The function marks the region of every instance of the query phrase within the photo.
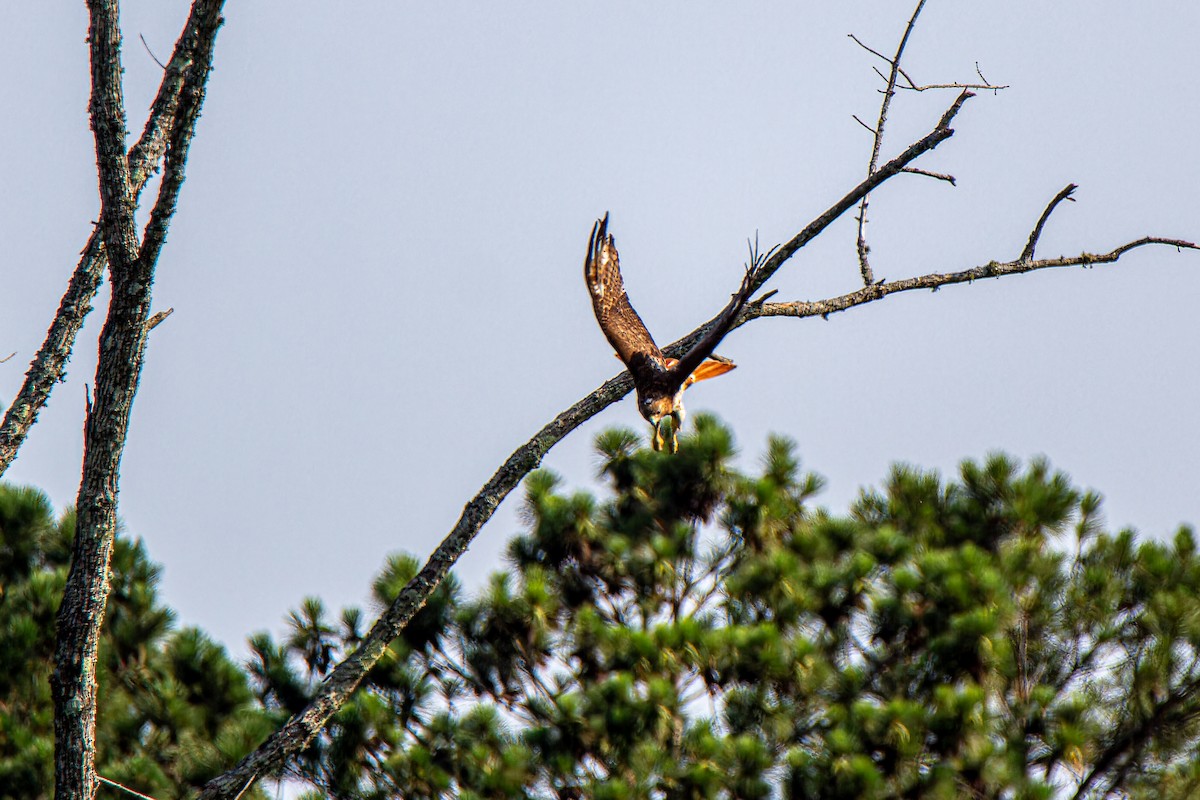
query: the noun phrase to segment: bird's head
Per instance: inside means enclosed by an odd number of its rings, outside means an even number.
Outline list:
[[[664,397],[651,398],[639,397],[639,411],[653,426],[652,447],[655,451],[667,450],[671,454],[677,452],[678,446],[677,437],[678,431],[682,428],[686,413],[680,398]]]

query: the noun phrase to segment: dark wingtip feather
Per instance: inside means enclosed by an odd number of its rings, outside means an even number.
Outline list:
[[[608,239],[607,226],[610,212],[606,211],[603,217],[595,222],[589,238],[588,250],[585,259],[585,276],[590,276],[598,263],[601,250]]]
[[[589,277],[593,269],[595,258],[597,242],[597,235],[600,229],[601,221],[597,220],[594,224],[590,234],[589,241],[585,255],[585,262],[584,267],[585,277]]]
[[[609,238],[607,231],[607,227],[609,218],[609,213],[607,210],[604,216],[598,221],[599,229],[599,235],[596,244],[598,255],[598,250],[603,247],[606,242]]]

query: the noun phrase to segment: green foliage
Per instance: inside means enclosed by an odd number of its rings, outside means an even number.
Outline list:
[[[452,577],[442,584],[320,737],[288,769],[313,798],[714,798],[1069,797],[1192,798],[1200,787],[1200,558],[1190,529],[1166,541],[1139,541],[1131,532],[1105,533],[1097,495],[1082,492],[1040,460],[1023,467],[1002,455],[963,464],[955,479],[901,466],[839,517],[810,505],[822,482],[802,469],[790,443],[772,438],[754,475],[732,469],[732,434],[703,415],[674,456],[642,450],[631,431],[609,431],[597,439],[607,497],[568,492],[549,471],[526,479],[525,531],[508,545],[510,566],[469,597]],[[99,667],[98,764],[100,775],[162,800],[184,796],[247,752],[276,724],[307,705],[335,663],[360,644],[367,615],[353,607],[332,615],[318,598],[308,598],[290,616],[285,637],[254,636],[249,676],[198,630],[178,628],[156,594],[158,571],[139,542],[118,536]],[[56,519],[45,497],[34,490],[0,486],[0,799],[49,797],[53,723],[48,689],[55,613],[65,578],[74,523],[71,512]],[[416,559],[397,555],[373,584],[374,605],[386,607],[418,569]]]
[[[98,672],[97,770],[101,776],[162,800],[185,796],[242,756],[269,732],[244,672],[228,658],[223,649],[195,629],[174,629],[173,616],[157,599],[158,567],[149,561],[142,543],[117,535],[112,560],[112,589],[102,634]],[[66,577],[75,521],[73,511],[56,518],[46,497],[37,490],[0,485],[0,798],[49,798],[53,792],[53,721],[48,679],[53,667],[55,618]],[[103,785],[99,797],[129,797]]]
[[[792,445],[771,440],[758,475],[732,469],[732,435],[703,415],[674,457],[642,450],[630,431],[605,432],[596,441],[610,493],[604,500],[564,491],[559,480],[544,470],[526,479],[525,532],[509,544],[510,570],[496,574],[477,596],[465,597],[451,580],[442,586],[356,696],[292,770],[320,796],[348,798],[668,798],[1101,797],[1192,798],[1200,785],[1200,562],[1190,529],[1163,543],[1103,532],[1098,501],[1038,460],[1024,468],[1001,455],[963,464],[956,480],[902,466],[839,518],[809,505],[821,481],[802,472]],[[358,645],[362,614],[351,608],[336,622],[312,599],[293,615],[285,642],[256,636],[252,669],[261,701],[281,716],[304,706],[333,662]],[[376,602],[386,603],[417,569],[412,558],[396,558],[375,584]]]

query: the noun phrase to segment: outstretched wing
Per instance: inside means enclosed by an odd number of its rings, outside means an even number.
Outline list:
[[[731,327],[738,313],[749,298],[752,287],[754,272],[748,268],[741,285],[706,334],[670,368],[671,385],[680,387],[711,355]]]
[[[608,213],[596,222],[591,233],[584,269],[584,275],[590,294],[596,318],[607,339],[633,375],[637,384],[643,385],[646,380],[662,374],[666,368],[662,354],[643,322],[628,300],[620,270],[618,254],[613,237],[607,233]]]

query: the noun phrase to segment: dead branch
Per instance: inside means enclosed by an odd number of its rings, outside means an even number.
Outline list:
[[[878,118],[874,129],[873,146],[867,169],[868,177],[875,171],[879,159],[884,131],[891,102],[894,95],[902,57],[911,33],[922,10],[926,0],[919,1],[908,22],[894,57],[887,60],[891,67],[888,75]],[[860,200],[857,222],[856,249],[860,266],[860,272],[864,285],[868,286],[875,282],[869,260],[869,249],[865,237],[866,216],[869,204],[869,196],[865,194]],[[866,48],[879,57],[883,57],[875,51]],[[851,35],[854,40],[865,47],[857,38]]]
[[[956,180],[954,176],[944,173],[939,173],[913,167],[906,167],[901,172],[920,175],[948,182],[952,185],[956,185]]]
[[[1038,260],[1018,260],[1007,262],[991,262],[962,271],[949,273],[930,273],[922,276],[875,284],[841,296],[818,301],[799,301],[748,306],[742,312],[736,326],[761,317],[787,316],[792,317],[827,317],[831,314],[881,299],[891,294],[920,289],[936,290],[942,286],[1025,273],[1043,269],[1077,266],[1089,267],[1100,264],[1114,263],[1128,251],[1148,245],[1164,245],[1181,249],[1200,250],[1200,246],[1190,241],[1157,237],[1143,237],[1102,254],[1082,253],[1077,256]]]
[[[146,324],[147,333],[152,330],[164,321],[174,312],[174,308],[172,307],[163,311],[157,312],[149,318]]]
[[[983,76],[976,62],[976,71],[982,83],[963,83],[955,82],[951,83],[918,85],[906,71],[892,60],[883,54],[867,45],[854,34],[847,35],[851,39],[863,49],[895,67],[897,71],[907,84],[896,84],[895,88],[919,92],[936,89],[977,90],[993,90],[1008,89],[1008,85],[993,85]],[[871,68],[886,82],[890,79],[877,68]]]
[[[57,800],[93,800],[98,780],[94,769],[96,696],[95,671],[99,634],[107,599],[109,564],[116,525],[119,472],[133,402],[140,380],[147,338],[153,274],[183,178],[183,168],[211,66],[211,56],[223,0],[196,0],[176,52],[191,50],[170,121],[158,122],[169,147],[164,156],[166,168],[145,234],[139,243],[134,218],[138,199],[128,154],[125,150],[125,110],[122,96],[119,10],[116,0],[93,0],[89,4],[89,46],[92,78],[91,123],[95,139],[101,200],[100,231],[113,283],[108,314],[101,335],[94,399],[85,422],[83,475],[77,500],[77,522],[70,569],[58,615],[55,666],[51,681],[55,713],[55,796]],[[195,40],[184,45],[192,19],[201,20]]]
[[[139,37],[147,53],[158,66],[164,70],[168,69],[157,57],[153,52],[146,40],[144,35],[139,33]]]
[[[950,83],[915,85],[897,85],[898,89],[909,91],[923,92],[928,90],[947,89],[963,90],[964,89],[996,91],[1009,88],[1009,85],[995,85],[988,83],[965,83],[954,82]]]
[[[15,351],[4,358],[0,358],[0,363],[5,363],[15,357],[16,353]]]
[[[143,794],[115,781],[109,779],[98,775],[96,780],[100,783],[116,788],[142,800],[157,800],[149,795]]]
[[[1076,184],[1071,183],[1058,193],[1049,203],[1036,223],[1022,252],[1017,261],[1027,261],[1032,260],[1038,240],[1049,217],[1056,207],[1064,200],[1070,200],[1074,203],[1073,193],[1078,188]]]
[[[58,614],[55,663],[51,684],[55,713],[55,800],[92,800],[97,782],[94,767],[96,695],[95,668],[100,627],[108,594],[108,567],[116,524],[115,512],[119,463],[127,427],[128,413],[139,372],[144,321],[138,302],[129,303],[138,252],[134,201],[125,146],[125,116],[121,77],[119,12],[115,0],[89,3],[89,36],[92,92],[89,106],[100,182],[101,208],[100,226],[113,278],[113,298],[101,338],[100,366],[97,371],[95,401],[85,423],[84,473],[77,500],[78,516],[70,570]],[[130,336],[130,322],[137,322]]]
[[[92,308],[91,304],[108,263],[101,232],[97,227],[81,252],[81,258],[71,278],[43,343],[31,363],[22,386],[8,409],[0,426],[0,476],[5,472],[14,459],[55,385],[64,379],[66,367],[77,335]],[[205,40],[204,27],[207,20],[194,6],[182,34],[177,42],[139,140],[130,150],[127,158],[130,180],[135,201],[164,154],[185,77],[198,43]]]
[[[943,115],[933,130],[890,161],[877,169],[861,183],[777,250],[757,272],[754,289],[760,288],[789,259],[802,247],[818,235],[843,213],[884,182],[902,171],[919,156],[933,149],[955,133],[950,124],[957,115],[966,101],[975,96],[970,92],[962,92]]]
[[[852,33],[848,37],[866,51],[886,62],[891,70],[886,75],[876,67],[871,68],[885,83],[881,107],[876,124],[873,129],[855,115],[854,120],[873,133],[874,141],[868,165],[868,176],[874,171],[878,162],[885,127],[891,102],[898,88],[920,92],[932,89],[954,88],[961,92],[973,89],[987,89],[996,90],[1008,87],[992,85],[984,78],[976,62],[976,70],[983,84],[962,84],[958,83],[918,85],[901,66],[903,55],[912,31],[926,1],[919,0],[907,24],[894,56],[890,58],[867,45]],[[870,250],[865,235],[868,208],[870,203],[869,195],[864,195],[860,202],[857,216],[856,251],[864,287],[874,283],[874,276],[869,257]],[[951,175],[910,168],[903,171],[927,176],[956,185],[955,179]],[[907,85],[898,84],[899,77],[903,77]]]

